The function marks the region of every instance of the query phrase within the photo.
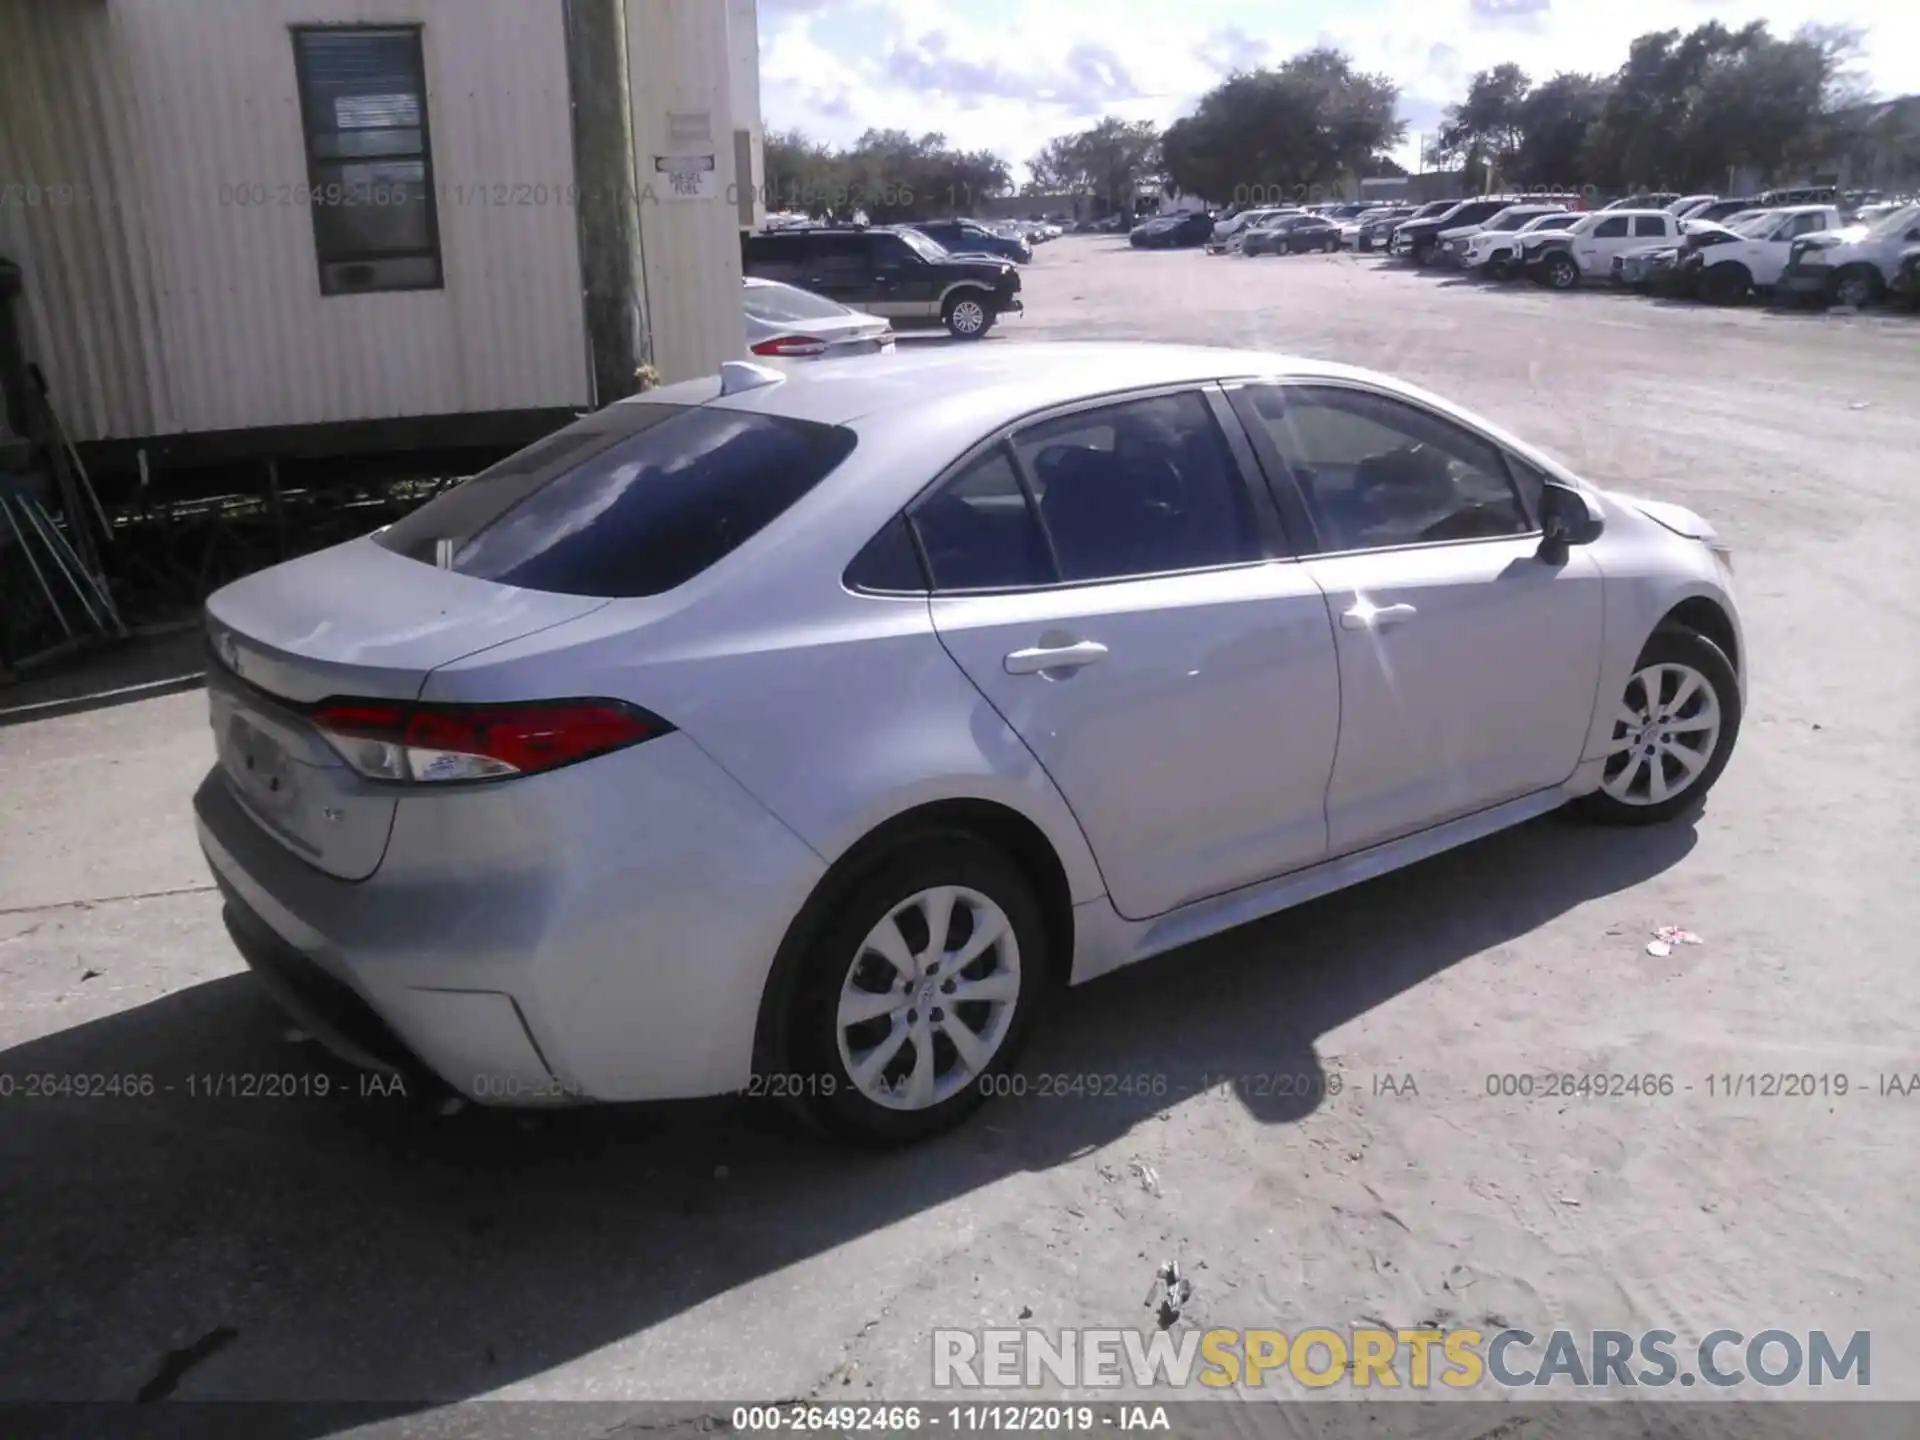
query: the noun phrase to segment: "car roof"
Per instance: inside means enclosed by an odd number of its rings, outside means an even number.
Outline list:
[[[890,414],[924,413],[931,427],[944,407],[984,432],[1034,412],[1081,399],[1163,385],[1193,384],[1228,377],[1268,376],[1384,379],[1348,366],[1280,354],[1218,347],[1135,342],[1044,341],[1015,344],[961,344],[906,349],[845,364],[810,366],[784,373],[781,380],[719,397],[717,377],[706,377],[640,393],[619,403],[713,403],[723,407],[835,425]]]

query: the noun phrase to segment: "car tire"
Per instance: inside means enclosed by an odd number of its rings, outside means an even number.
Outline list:
[[[1737,740],[1743,709],[1738,679],[1731,661],[1720,647],[1701,633],[1678,625],[1662,625],[1647,642],[1622,693],[1604,702],[1618,713],[1600,788],[1574,802],[1577,810],[1590,820],[1617,825],[1661,824],[1699,805],[1722,774]],[[1662,717],[1674,728],[1659,728]]]
[[[1338,252],[1341,247],[1339,239],[1335,236],[1327,239],[1323,244],[1322,248],[1324,253],[1332,254]]]
[[[1828,289],[1828,301],[1832,304],[1864,308],[1877,304],[1883,297],[1885,286],[1878,271],[1868,265],[1855,265],[1844,268],[1835,275]]]
[[[1751,286],[1751,278],[1745,267],[1736,263],[1726,263],[1707,267],[1699,282],[1700,296],[1711,304],[1723,306],[1737,304],[1744,300]]]
[[[1046,1000],[1050,978],[1046,927],[1038,900],[1024,875],[1001,851],[965,831],[925,832],[869,871],[836,903],[800,963],[785,1021],[789,1088],[815,1123],[839,1140],[880,1149],[925,1139],[959,1124],[1001,1086],[995,1083],[1010,1072]],[[945,1012],[942,999],[965,984],[986,987],[993,998],[959,1002],[971,1013]],[[982,923],[994,926],[996,938],[975,958],[955,967],[953,955],[979,936]],[[973,1061],[953,1042],[956,1026],[987,1047]],[[948,930],[936,954],[931,928],[947,895]],[[872,1079],[856,1073],[862,1061],[878,1062]],[[889,961],[876,945],[886,946],[912,973]]]
[[[991,301],[983,292],[964,288],[950,296],[942,310],[942,321],[950,333],[957,339],[974,340],[985,336],[992,327],[996,317]]]
[[[1544,263],[1542,274],[1545,284],[1552,289],[1566,291],[1577,287],[1580,280],[1579,267],[1569,254],[1559,253],[1548,258]]]
[[[1497,282],[1503,282],[1511,278],[1511,269],[1508,261],[1501,258],[1489,259],[1484,266],[1484,273],[1491,279]]]

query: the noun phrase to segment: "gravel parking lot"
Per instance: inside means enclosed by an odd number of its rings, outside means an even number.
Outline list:
[[[212,754],[197,693],[0,730],[0,1325],[0,1399],[313,1399],[909,1397],[929,1392],[932,1327],[1138,1325],[1154,1267],[1173,1255],[1196,1284],[1185,1324],[1438,1326],[1872,1331],[1875,1397],[1917,1399],[1920,1107],[1915,948],[1920,813],[1920,525],[1920,326],[1910,317],[1721,311],[1605,293],[1486,286],[1349,255],[1237,260],[1073,236],[1044,246],[1025,276],[1027,309],[984,344],[1081,337],[1174,339],[1291,351],[1387,369],[1481,410],[1606,484],[1700,509],[1734,541],[1754,679],[1740,751],[1699,822],[1634,834],[1547,820],[1076,991],[1028,1059],[1028,1074],[1145,1076],[1132,1092],[1004,1100],[944,1141],[882,1158],[823,1150],[750,1100],[521,1119],[376,1096],[293,1040],[231,954],[192,834],[188,797]],[[1546,1072],[1671,1075],[1672,1094],[1608,1098],[1491,1097],[1488,1077]],[[1718,1095],[1708,1076],[1846,1076],[1846,1096]],[[29,1095],[29,1076],[152,1076],[153,1094]],[[220,1077],[266,1074],[296,1094],[237,1096]],[[1645,944],[1668,923],[1704,938],[1657,958]]]

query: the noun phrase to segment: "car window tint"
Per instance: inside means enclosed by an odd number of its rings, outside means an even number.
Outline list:
[[[807,264],[806,237],[802,235],[753,235],[745,242],[744,267],[747,273],[763,278],[785,281],[803,279]]]
[[[876,265],[899,266],[915,261],[918,254],[901,235],[894,233],[873,234],[870,241],[873,259]]]
[[[1795,219],[1793,231],[1794,236],[1820,231],[1827,228],[1828,221],[1826,216],[1816,213],[1801,215]]]
[[[936,590],[954,590],[1034,586],[1052,583],[1055,575],[1044,537],[1005,447],[995,447],[913,509],[911,518]]]
[[[1629,222],[1627,217],[1613,217],[1601,221],[1595,226],[1592,233],[1597,238],[1615,238],[1627,236]]]
[[[727,410],[622,402],[586,418],[424,505],[374,537],[384,547],[432,565],[441,540],[453,542],[452,570],[522,588],[604,598],[653,595],[672,589],[716,562],[772,521],[840,464],[856,445],[853,432],[841,427]]]
[[[1667,233],[1666,223],[1661,217],[1651,216],[1641,216],[1634,220],[1634,234],[1639,237],[1664,237]]]
[[[1492,444],[1431,413],[1372,392],[1334,388],[1249,386],[1254,408],[1303,491],[1325,551],[1335,552],[1524,534],[1533,527],[1508,480],[1499,451]]]
[[[812,270],[819,276],[831,278],[856,278],[866,273],[869,267],[869,236],[854,234],[820,234],[813,237]]]
[[[904,516],[897,516],[869,541],[845,572],[845,583],[854,589],[888,592],[924,592],[928,587],[915,544]]]
[[[1203,396],[1191,391],[1126,402],[1043,422],[1018,433],[1016,445],[1030,476],[1064,581],[1089,581],[1186,570],[1260,559],[1263,551],[1245,485]]]

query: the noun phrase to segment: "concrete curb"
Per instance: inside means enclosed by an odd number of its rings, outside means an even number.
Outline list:
[[[9,708],[0,709],[0,727],[20,724],[90,711],[201,688],[205,682],[204,672],[196,672],[108,690]]]

